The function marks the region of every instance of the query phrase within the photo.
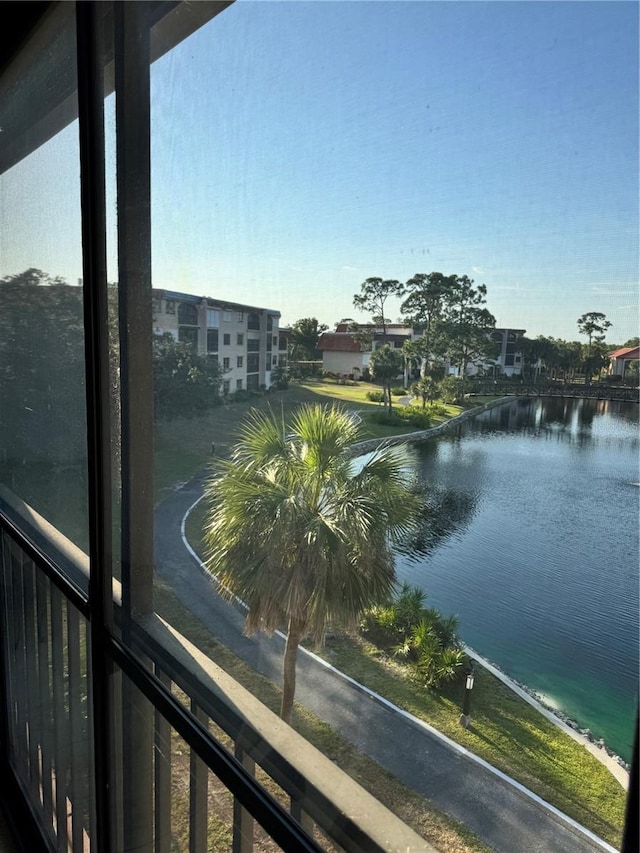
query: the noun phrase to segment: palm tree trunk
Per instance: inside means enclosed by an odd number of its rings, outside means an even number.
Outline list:
[[[296,664],[298,648],[302,638],[304,625],[303,621],[291,616],[289,622],[283,662],[283,687],[280,716],[285,722],[290,723],[296,684]]]

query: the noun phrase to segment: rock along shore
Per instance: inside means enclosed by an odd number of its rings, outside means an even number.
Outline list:
[[[428,439],[442,434],[475,417],[485,411],[510,403],[517,398],[513,396],[505,396],[469,409],[454,417],[447,420],[435,427],[424,430],[415,431],[397,436],[372,439],[359,442],[352,445],[351,451],[353,456],[359,456],[374,451],[379,448],[410,444],[416,444]]]

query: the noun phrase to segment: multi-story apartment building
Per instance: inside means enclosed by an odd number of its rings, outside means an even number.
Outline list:
[[[286,339],[283,345],[279,329],[280,311],[273,310],[207,297],[159,289],[153,289],[153,326],[155,334],[170,333],[179,341],[192,344],[198,353],[216,360],[224,372],[222,390],[225,395],[241,390],[254,390],[271,387],[271,369],[278,364],[286,364]]]

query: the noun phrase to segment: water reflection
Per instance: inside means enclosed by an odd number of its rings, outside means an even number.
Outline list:
[[[460,536],[470,522],[476,506],[476,499],[473,494],[459,489],[444,489],[436,487],[424,493],[425,506],[417,530],[406,543],[398,547],[398,552],[406,555],[408,559],[416,561],[429,554],[439,545],[453,535]]]
[[[640,446],[638,431],[638,405],[618,401],[559,398],[518,399],[509,405],[483,413],[475,421],[473,426],[467,426],[461,429],[461,435],[468,435],[470,431],[483,433],[500,432],[517,432],[542,438],[552,438],[558,441],[566,441],[583,448],[591,446],[595,440],[602,440],[627,443],[631,441],[634,447]]]

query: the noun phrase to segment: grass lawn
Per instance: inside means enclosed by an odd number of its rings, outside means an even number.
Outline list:
[[[429,691],[413,682],[402,665],[386,656],[359,636],[335,636],[327,639],[324,649],[315,650],[337,668],[426,722],[523,784],[614,846],[619,845],[624,818],[626,794],[607,769],[583,747],[563,732],[486,670],[477,666],[472,705],[472,727],[467,731],[458,724],[464,689],[460,683],[449,685],[439,691]],[[193,547],[202,554],[201,532],[205,511],[204,500],[191,513],[187,522],[186,534]]]
[[[288,420],[299,405],[306,403],[337,403],[357,412],[363,418],[362,439],[400,435],[414,430],[409,424],[399,427],[378,425],[369,421],[369,416],[382,410],[381,405],[366,399],[366,392],[378,388],[370,383],[362,383],[352,386],[322,381],[308,380],[300,383],[292,383],[286,391],[275,391],[267,395],[258,395],[249,402],[225,404],[200,417],[160,422],[155,427],[154,466],[154,497],[158,502],[169,489],[191,478],[196,472],[212,462],[211,445],[215,443],[215,456],[225,458],[233,444],[239,426],[252,408],[263,410],[269,407]],[[458,414],[464,409],[460,406],[447,406],[447,416],[433,417],[433,426]]]
[[[400,783],[397,779],[359,751],[317,717],[296,703],[291,725],[303,736],[423,837],[436,847],[448,853],[490,853],[490,849],[465,827],[433,807],[422,797]],[[157,584],[154,595],[157,612],[170,623],[179,626],[180,631],[209,657],[277,714],[279,709],[281,691],[214,639],[209,630],[186,610],[169,590]],[[281,793],[264,774],[256,773],[259,779],[277,798]],[[181,820],[188,823],[188,809]],[[219,849],[229,849],[223,844]]]

